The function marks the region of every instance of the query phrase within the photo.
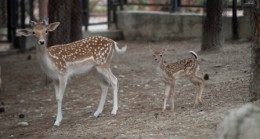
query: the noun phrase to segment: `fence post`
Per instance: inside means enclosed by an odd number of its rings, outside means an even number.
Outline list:
[[[30,13],[30,20],[35,20],[33,13],[34,13],[34,3],[33,5],[34,0],[29,0],[29,5],[30,9],[28,10],[30,10],[29,15]]]
[[[238,30],[237,16],[237,0],[233,0],[232,9],[232,27],[233,39],[238,39],[238,33],[237,28]]]
[[[21,28],[25,28],[25,0],[21,0]],[[25,44],[26,46],[25,41],[25,37],[23,36],[21,36],[20,39],[19,38],[21,44],[20,45],[20,49],[23,51],[25,51],[26,47]]]
[[[82,0],[82,6],[83,10],[81,11],[83,11],[82,18],[83,24],[85,27],[85,31],[89,30],[88,29],[89,21],[89,0]]]
[[[16,46],[16,33],[17,19],[15,19],[17,15],[17,0],[9,0],[7,1],[8,9],[8,24],[7,22],[8,30],[8,42],[12,42],[15,48]]]
[[[170,12],[177,12],[178,10],[178,0],[171,0],[170,3]]]
[[[113,10],[113,7],[112,0],[107,0],[107,17],[108,25],[108,29],[112,26],[110,25],[113,18],[110,17],[114,15],[111,14]]]

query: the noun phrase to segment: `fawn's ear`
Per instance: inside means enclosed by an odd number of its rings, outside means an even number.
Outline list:
[[[165,49],[164,47],[163,49],[163,53],[167,52],[169,48],[168,44]]]
[[[51,31],[57,30],[56,29],[60,24],[60,22],[55,22],[53,23],[52,23],[48,25],[48,29],[46,30]]]
[[[153,50],[149,44],[148,48],[149,46],[149,51],[152,52],[153,52]]]
[[[30,29],[17,29],[17,33],[23,36],[32,36],[32,30]]]

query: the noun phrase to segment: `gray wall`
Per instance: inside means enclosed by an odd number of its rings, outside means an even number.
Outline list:
[[[161,12],[131,11],[121,11],[123,12],[118,12],[117,17],[117,21],[118,27],[123,33],[125,40],[152,40],[154,41],[171,40],[188,39],[201,38],[202,34],[202,24],[203,19],[202,15],[196,14],[181,14]],[[238,18],[238,32],[240,38],[250,38],[251,34],[250,15],[247,11],[244,16]],[[225,21],[226,23],[224,27],[225,31],[225,35],[226,39],[232,39],[232,17],[227,17]]]

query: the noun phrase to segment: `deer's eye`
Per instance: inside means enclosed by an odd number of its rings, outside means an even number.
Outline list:
[[[35,35],[35,32],[33,30],[32,34]]]
[[[45,32],[46,33],[48,33],[47,29]]]
[[[159,56],[162,57],[162,55]]]

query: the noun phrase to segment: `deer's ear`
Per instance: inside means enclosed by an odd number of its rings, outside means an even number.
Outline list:
[[[32,30],[30,29],[17,29],[17,33],[23,36],[32,36]]]
[[[55,22],[48,25],[48,31],[52,31],[56,30],[56,29],[60,24],[60,22]]]

